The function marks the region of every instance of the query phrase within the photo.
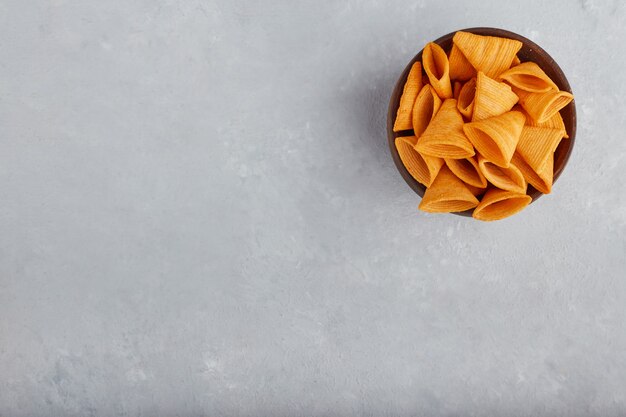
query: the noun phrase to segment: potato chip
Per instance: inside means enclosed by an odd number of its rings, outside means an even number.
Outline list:
[[[562,131],[557,129],[544,128],[538,127],[524,126],[517,145],[517,152],[535,172],[540,172],[549,159],[554,153],[563,136]]]
[[[443,159],[421,155],[413,148],[418,139],[414,136],[397,137],[395,143],[398,153],[403,164],[414,179],[426,186],[430,186],[437,175],[441,167],[444,163]]]
[[[430,122],[441,106],[441,100],[437,95],[434,89],[430,85],[426,84],[419,93],[415,101],[413,109],[413,119],[412,123],[415,136],[420,137]]]
[[[438,111],[420,138],[415,148],[419,153],[436,157],[454,159],[463,159],[475,155],[474,149],[471,143],[463,132],[463,119],[456,107],[456,100],[452,99],[447,99],[443,103]]]
[[[537,64],[533,62],[526,62],[513,67],[499,75],[499,79],[504,81],[515,87],[525,91],[537,93],[542,92],[547,92],[551,90],[557,91],[560,89]]]
[[[458,100],[458,99],[462,85],[463,85],[460,81],[456,81],[454,82],[453,91],[453,98]]]
[[[453,80],[459,80],[463,81],[468,80],[476,76],[476,69],[472,66],[459,49],[454,43],[449,54],[450,78]]]
[[[496,81],[490,78],[480,71],[477,77],[473,112],[472,117],[472,121],[477,121],[502,114],[509,111],[519,100],[518,96],[512,91],[511,87],[504,83]]]
[[[518,56],[516,54],[511,64],[511,68],[512,67],[519,65],[521,62]]]
[[[422,87],[422,67],[420,62],[415,62],[412,66],[406,81],[400,101],[393,129],[394,132],[412,129],[412,111],[415,100]]]
[[[444,165],[430,187],[427,188],[419,205],[419,209],[428,212],[460,212],[474,208],[478,203],[477,199],[462,181],[458,178]]]
[[[541,127],[562,130],[564,138],[569,138],[569,135],[567,133],[562,116],[561,116],[560,112],[556,112],[553,116],[544,122],[540,123],[536,122],[529,116],[528,116],[526,121],[526,125],[536,127]]]
[[[544,164],[540,172],[536,172],[530,167],[519,153],[515,152],[510,162],[515,165],[522,173],[527,182],[543,194],[550,194],[553,181],[553,169],[554,157],[550,156],[547,163]]]
[[[474,105],[474,101],[476,89],[476,78],[472,78],[465,83],[461,89],[457,103],[457,107],[459,111],[465,118],[470,119],[472,118]]]
[[[497,187],[504,190],[520,193],[525,193],[527,188],[527,184],[523,175],[517,167],[511,163],[508,168],[500,167],[490,162],[481,155],[478,156],[478,161],[479,168],[487,180]]]
[[[547,121],[568,104],[574,99],[571,93],[563,91],[550,91],[543,93],[532,93],[514,87],[514,92],[518,95],[520,104],[535,122],[542,123]]]
[[[525,208],[532,201],[531,197],[525,194],[518,193],[492,188],[487,191],[480,203],[473,212],[473,218],[484,221],[493,221],[503,219],[519,212]]]
[[[464,133],[470,140],[478,152],[482,155],[489,161],[501,167],[508,167],[520,137],[525,121],[525,117],[521,112],[511,111],[500,115],[479,121],[466,124],[463,127]]]
[[[472,157],[471,158],[461,159],[446,159],[445,162],[449,169],[460,179],[467,184],[471,185],[478,188],[485,188],[487,185],[487,181],[479,168],[476,158]]]
[[[468,32],[458,31],[453,38],[453,42],[476,70],[481,71],[491,78],[495,78],[510,67],[516,55],[522,47],[522,43],[516,40],[505,38],[476,35]]]
[[[422,53],[422,59],[425,71],[429,79],[430,83],[441,99],[451,98],[453,95],[449,72],[449,64],[447,56],[441,47],[432,42],[426,45]]]

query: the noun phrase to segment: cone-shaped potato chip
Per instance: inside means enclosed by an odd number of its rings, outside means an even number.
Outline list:
[[[406,81],[400,101],[393,129],[394,132],[412,129],[412,111],[415,100],[422,87],[422,67],[420,62],[415,62],[412,66]]]
[[[521,62],[518,56],[516,54],[511,64],[511,68],[512,67],[519,65]]]
[[[512,91],[511,87],[504,83],[496,81],[490,78],[480,71],[477,77],[472,121],[477,121],[502,114],[510,110],[519,100],[518,96]]]
[[[463,84],[459,81],[455,81],[454,83],[453,90],[453,98],[458,100],[459,94],[460,96],[460,91],[461,89]]]
[[[457,159],[463,159],[475,155],[474,149],[471,143],[463,132],[463,119],[456,107],[456,100],[452,99],[447,99],[443,103],[438,111],[420,138],[415,148],[419,153],[442,158]]]
[[[522,43],[516,40],[506,38],[476,35],[468,32],[458,31],[453,38],[453,42],[477,71],[481,71],[491,78],[495,78],[510,67],[517,53],[522,48]]]
[[[414,179],[428,187],[437,175],[441,167],[444,163],[443,159],[421,155],[413,148],[418,139],[414,136],[398,137],[395,140],[395,145],[398,151],[399,156],[407,170]]]
[[[525,62],[514,67],[502,73],[498,78],[504,81],[515,87],[525,91],[538,93],[539,92],[547,92],[551,90],[557,91],[560,89],[537,64],[533,62]]]
[[[520,89],[514,88],[514,92],[519,96],[519,103],[535,122],[542,123],[547,121],[563,108],[569,104],[573,99],[573,95],[564,91],[553,91],[553,90],[543,93],[531,93]]]
[[[478,160],[479,168],[488,181],[498,188],[509,191],[520,193],[525,193],[527,188],[527,184],[523,175],[515,165],[510,164],[508,168],[500,167],[490,162],[480,155],[479,155]]]
[[[499,220],[508,217],[521,211],[532,201],[531,197],[525,194],[516,193],[498,189],[493,187],[485,194],[480,203],[473,212],[473,218],[484,221],[490,221]]]
[[[487,160],[501,167],[508,167],[520,137],[525,121],[525,117],[521,112],[511,111],[500,115],[479,121],[466,124],[463,127],[464,132],[479,153],[484,156]]]
[[[476,70],[465,57],[463,54],[454,43],[450,52],[449,58],[450,72],[450,78],[453,80],[459,80],[464,81],[476,76]]]
[[[526,121],[526,125],[531,126],[548,128],[562,130],[564,138],[569,138],[569,135],[567,133],[562,116],[561,116],[560,112],[556,112],[553,116],[544,122],[540,123],[536,122],[529,116],[528,116]]]
[[[427,188],[419,205],[419,209],[428,212],[458,212],[468,210],[475,207],[478,203],[477,199],[462,181],[458,178],[444,165],[430,187]]]
[[[540,172],[549,159],[554,153],[563,136],[563,131],[556,129],[544,128],[538,127],[524,126],[517,145],[517,152],[535,172]]]
[[[476,88],[476,78],[472,78],[465,83],[461,89],[457,103],[457,107],[460,112],[465,118],[470,119],[472,118]]]
[[[427,84],[423,86],[415,101],[413,109],[413,121],[412,123],[415,136],[419,138],[441,106],[441,100],[431,86]]]
[[[550,194],[553,181],[553,164],[554,160],[553,156],[550,156],[547,163],[545,164],[540,172],[535,172],[526,162],[520,154],[517,151],[513,156],[511,161],[522,173],[527,182],[543,194]]]
[[[449,64],[447,56],[441,47],[432,42],[425,46],[422,55],[422,59],[425,71],[429,79],[430,83],[437,93],[440,98],[444,99],[451,98],[453,95],[449,72]]]
[[[471,185],[478,188],[485,188],[487,185],[487,181],[479,168],[476,158],[472,157],[465,159],[446,159],[445,161],[450,170],[460,179],[467,184]]]

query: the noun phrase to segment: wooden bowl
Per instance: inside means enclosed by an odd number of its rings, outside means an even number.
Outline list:
[[[572,93],[571,88],[566,77],[552,57],[535,43],[524,37],[512,32],[495,28],[470,28],[460,30],[480,35],[493,36],[514,39],[520,41],[523,45],[518,54],[521,62],[532,61],[538,64],[547,75],[556,83],[560,90]],[[409,135],[413,132],[393,132],[393,127],[404,86],[410,70],[414,62],[421,61],[422,51],[420,51],[407,65],[397,82],[391,96],[389,105],[387,123],[388,140],[392,157],[398,170],[406,182],[419,196],[423,197],[426,187],[414,179],[403,165],[395,146],[395,137]],[[554,175],[553,182],[557,181],[568,161],[574,145],[576,133],[576,110],[574,100],[560,111],[570,138],[562,140],[555,152],[554,158]],[[434,41],[448,53],[452,46],[452,40],[456,30]],[[543,194],[529,184],[527,194],[531,196],[533,202]],[[473,209],[453,214],[471,217]]]

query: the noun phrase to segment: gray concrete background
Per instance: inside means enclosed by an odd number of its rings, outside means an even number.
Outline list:
[[[626,414],[626,45],[626,7],[623,1],[411,1],[45,0],[0,1],[0,416],[617,416]],[[449,215],[417,213],[418,199],[400,178],[388,153],[384,127],[387,101],[394,82],[406,63],[425,42],[458,28],[490,25],[513,30],[538,42],[559,62],[573,86],[579,113],[579,134],[571,161],[552,192],[518,216],[491,225]]]

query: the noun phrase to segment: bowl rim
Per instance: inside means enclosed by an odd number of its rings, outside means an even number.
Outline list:
[[[395,145],[395,137],[402,136],[393,131],[393,125],[395,121],[400,94],[398,94],[403,88],[412,65],[417,61],[421,61],[423,47],[410,61],[404,69],[394,86],[389,101],[387,120],[387,133],[390,151],[396,167],[405,181],[413,191],[421,197],[423,197],[426,187],[413,178],[401,161]],[[562,91],[572,92],[570,84],[561,68],[553,58],[542,48],[534,42],[527,38],[514,32],[503,29],[491,27],[474,27],[463,29],[459,29],[442,36],[432,42],[440,44],[450,41],[456,32],[463,31],[485,36],[495,36],[518,40],[535,55],[543,56],[552,71],[556,74],[558,79],[554,80]],[[559,148],[567,142],[567,148],[560,160],[560,164],[555,164],[553,178],[553,185],[558,180],[569,160],[574,147],[577,123],[575,100],[572,100],[564,109],[568,108],[571,113],[571,126],[568,139],[560,141]],[[529,184],[527,192],[532,198],[531,204],[544,195]],[[449,213],[468,217],[472,216],[473,209],[462,212],[455,212]]]

